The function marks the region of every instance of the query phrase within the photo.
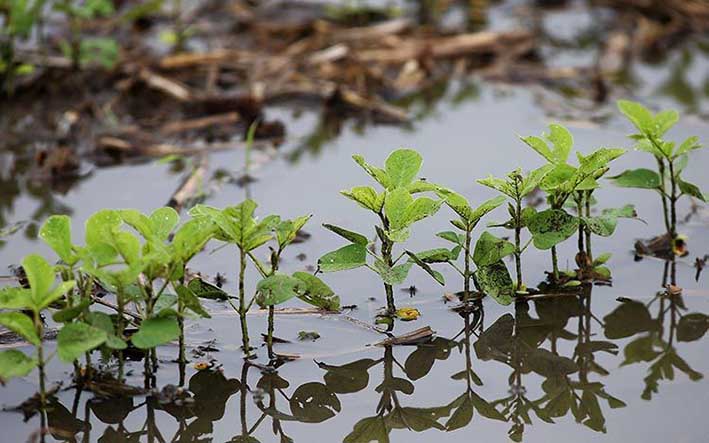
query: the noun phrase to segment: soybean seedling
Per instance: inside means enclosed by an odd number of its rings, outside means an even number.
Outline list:
[[[521,207],[523,200],[537,188],[546,174],[554,167],[550,165],[546,165],[532,171],[525,177],[519,168],[509,173],[504,179],[491,176],[477,180],[478,183],[496,190],[512,200],[508,205],[508,212],[511,219],[503,224],[491,226],[499,226],[514,230],[514,253],[516,273],[516,291],[526,291],[523,279],[521,256],[529,243],[522,247],[521,242],[521,233],[526,226],[527,216],[534,213],[533,209]]]
[[[415,150],[402,149],[392,152],[386,160],[384,169],[367,164],[362,156],[356,155],[352,157],[383,189],[379,192],[370,186],[358,186],[340,193],[355,202],[360,206],[376,215],[378,222],[374,228],[380,244],[380,254],[370,251],[368,238],[361,234],[336,226],[328,224],[322,226],[349,241],[348,245],[324,255],[318,261],[320,272],[333,272],[365,267],[379,275],[384,284],[387,302],[387,315],[393,316],[396,311],[392,285],[404,283],[413,262],[398,263],[407,253],[403,252],[395,258],[394,248],[397,243],[402,243],[408,239],[411,227],[414,223],[429,217],[438,211],[443,202],[427,197],[413,197],[417,193],[436,190],[437,186],[416,178],[422,165],[422,158]],[[420,265],[442,285],[444,284],[442,275],[416,261]],[[372,265],[367,262],[368,254],[374,259]]]
[[[471,293],[470,282],[473,278],[477,287],[500,303],[505,305],[510,303],[513,290],[512,283],[505,265],[500,261],[504,256],[509,255],[512,251],[503,243],[510,244],[487,233],[483,234],[475,246],[475,251],[471,250],[472,238],[472,232],[484,215],[501,205],[504,201],[504,197],[499,196],[484,202],[473,210],[468,201],[461,195],[449,189],[439,187],[436,192],[450,208],[459,216],[450,223],[462,232],[447,231],[440,232],[436,235],[455,244],[454,248],[450,250],[441,248],[409,254],[410,259],[422,266],[434,263],[447,263],[455,269],[464,279],[463,301],[468,303]],[[463,253],[463,270],[454,264],[461,252]],[[471,270],[471,260],[479,267],[474,274]]]
[[[9,310],[0,314],[0,323],[26,340],[35,348],[35,356],[31,357],[18,350],[13,349],[0,352],[0,379],[6,380],[27,375],[37,366],[39,374],[39,393],[41,406],[45,407],[47,403],[45,372],[46,365],[53,355],[46,356],[44,345],[44,329],[42,313],[74,287],[75,281],[66,281],[55,285],[55,270],[45,259],[38,255],[29,255],[23,260],[22,265],[29,283],[29,288],[19,288],[13,287],[0,289],[0,308]],[[62,361],[70,363],[106,341],[107,337],[104,331],[84,323],[69,323],[62,328],[57,336],[57,354]]]
[[[578,191],[584,191],[598,188],[597,180],[607,172],[609,163],[623,154],[625,150],[616,148],[600,148],[586,156],[577,153],[579,165],[574,167],[568,163],[568,158],[573,146],[573,137],[567,129],[557,124],[550,124],[550,134],[544,134],[540,137],[532,136],[522,137],[522,141],[546,159],[551,168],[540,182],[541,189],[546,193],[550,209],[530,215],[528,225],[535,247],[542,250],[551,249],[552,263],[552,279],[555,284],[559,283],[560,279],[556,246],[570,237],[578,231],[580,219],[566,212],[563,208],[568,199]]]
[[[707,197],[698,186],[684,180],[681,175],[688,163],[688,154],[703,147],[696,136],[690,136],[678,146],[673,142],[665,139],[665,133],[676,124],[679,118],[677,111],[667,110],[654,114],[642,105],[633,101],[620,100],[617,105],[620,110],[639,132],[629,136],[637,142],[634,149],[652,154],[657,164],[657,171],[644,168],[627,170],[611,178],[615,186],[654,190],[660,195],[663,209],[663,218],[669,245],[669,255],[673,255],[677,252],[677,201],[684,195],[696,198],[706,203]]]

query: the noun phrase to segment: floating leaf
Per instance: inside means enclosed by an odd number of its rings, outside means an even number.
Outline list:
[[[408,321],[417,320],[421,315],[419,310],[415,308],[409,307],[404,307],[406,308],[401,308],[396,311],[396,317],[403,321]]]

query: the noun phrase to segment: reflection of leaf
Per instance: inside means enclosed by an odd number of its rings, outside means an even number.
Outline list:
[[[575,362],[569,358],[557,355],[545,349],[534,349],[525,354],[525,361],[532,371],[542,376],[547,377],[564,376],[579,371]]]
[[[203,370],[195,373],[189,380],[189,389],[194,395],[194,412],[197,417],[211,421],[216,421],[222,418],[224,415],[226,404],[231,395],[240,390],[242,384],[236,379],[227,379],[221,371],[215,370]]]
[[[499,318],[479,336],[479,339],[475,342],[474,347],[477,357],[482,360],[500,359],[504,360],[512,345],[512,338],[514,327],[514,317],[510,314],[505,314]]]
[[[653,349],[654,339],[652,336],[646,336],[634,340],[627,344],[624,349],[624,353],[625,359],[621,365],[626,365],[642,361],[651,361],[656,358],[659,353]]]
[[[467,426],[472,419],[474,411],[473,401],[467,392],[458,398],[462,400],[459,405],[452,414],[446,423],[446,431],[452,431]]]
[[[84,423],[78,419],[64,406],[56,400],[52,400],[47,411],[48,430],[58,440],[68,441],[73,440],[73,437],[84,429]]]
[[[678,341],[690,342],[698,340],[703,337],[709,328],[709,316],[702,313],[692,313],[685,315],[679,320],[677,328],[677,337]]]
[[[335,394],[324,384],[316,382],[312,382],[301,385],[297,388],[291,397],[290,402],[291,413],[300,421],[307,423],[319,423],[327,420],[335,416],[341,409],[341,405],[339,400]]]
[[[379,393],[386,392],[401,392],[407,395],[411,395],[414,391],[414,385],[409,381],[403,378],[393,377],[388,377],[383,380],[382,383],[375,388],[375,391]]]
[[[94,398],[89,404],[92,412],[102,423],[109,424],[118,424],[125,420],[132,410],[133,410],[134,404],[132,397],[122,396],[118,396],[108,399]]]
[[[396,429],[408,429],[417,432],[422,432],[429,429],[436,429],[441,430],[446,429],[440,424],[436,420],[438,414],[436,410],[408,407],[397,407],[392,410],[390,414],[386,416],[386,424],[389,428]]]
[[[649,311],[643,303],[635,301],[627,301],[622,304],[603,319],[605,326],[604,332],[606,337],[610,339],[616,339],[628,337],[639,333],[654,330],[657,325],[656,321],[652,319]]]
[[[383,417],[379,416],[375,416],[362,419],[354,425],[353,431],[344,438],[343,443],[369,443],[373,441],[380,443],[389,443],[389,438]]]
[[[441,337],[437,337],[428,343],[418,346],[417,349],[408,356],[405,362],[404,367],[407,377],[414,381],[423,377],[429,373],[436,359],[437,360],[446,360],[450,354],[450,350],[455,344],[451,341]]]
[[[328,371],[324,376],[324,380],[326,384],[333,392],[338,394],[353,393],[364,389],[368,385],[369,379],[368,369],[377,364],[376,360],[370,359],[362,359],[351,363],[340,366],[334,366],[321,363],[317,363],[320,368]]]

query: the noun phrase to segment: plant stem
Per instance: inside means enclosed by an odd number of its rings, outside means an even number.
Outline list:
[[[463,301],[464,303],[468,301],[470,296],[470,254],[471,234],[472,228],[468,227],[466,230],[464,248],[464,290]]]
[[[240,259],[239,264],[240,268],[239,273],[239,283],[238,287],[239,293],[239,312],[242,335],[242,347],[248,358],[250,355],[250,350],[247,321],[246,316],[245,282],[246,260],[246,252],[240,247]]]
[[[559,281],[559,277],[558,260],[556,246],[552,246],[551,251],[553,270],[553,279],[555,283]]]
[[[522,270],[521,265],[521,231],[522,227],[521,214],[521,198],[517,198],[515,204],[516,202],[515,217],[515,261],[517,281],[517,290],[522,290],[523,286]]]
[[[124,299],[122,290],[119,288],[116,295],[117,301],[118,312],[117,325],[117,335],[120,340],[125,340],[124,335],[124,320],[123,316],[124,310]],[[118,350],[118,358],[119,362],[118,371],[118,381],[120,384],[123,380],[124,358],[123,350]]]
[[[585,254],[585,248],[584,244],[585,232],[584,224],[579,221],[578,236],[578,253],[581,255]],[[576,203],[577,205],[577,213],[580,218],[583,214],[583,209],[584,193],[585,192],[581,191],[577,193]],[[585,260],[579,265],[582,269],[586,267],[586,262]]]
[[[674,241],[677,235],[676,228],[676,202],[678,198],[677,193],[677,186],[675,174],[674,169],[674,163],[672,159],[668,161],[669,166],[670,180],[671,184],[670,205],[670,212],[671,210],[670,218],[670,234],[672,242],[672,246],[674,247]]]
[[[45,366],[43,342],[43,330],[42,321],[38,312],[36,310],[33,314],[33,318],[36,335],[39,337],[39,343],[37,346],[37,353],[39,381],[39,386],[40,402],[42,410],[43,411],[47,404],[45,380]]]
[[[665,177],[665,167],[664,160],[656,156],[660,178],[660,191],[662,201],[663,211],[663,215],[666,231],[671,237],[671,229],[668,212],[668,207],[666,194]]]
[[[591,229],[587,226],[585,230],[586,242],[586,255],[589,262],[593,264],[593,257],[591,243]],[[591,197],[592,191],[586,191],[585,208],[585,215],[587,218],[591,216]]]
[[[268,306],[268,319],[267,342],[267,348],[269,357],[271,360],[274,356],[273,349],[273,336],[275,327],[274,316],[275,318],[274,311],[274,306]]]

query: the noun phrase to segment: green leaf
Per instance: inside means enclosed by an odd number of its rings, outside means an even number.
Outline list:
[[[684,154],[694,150],[702,148],[702,146],[699,142],[699,138],[695,136],[691,136],[686,139],[679,147],[675,152],[672,157],[677,158]]]
[[[562,210],[558,209],[550,209],[540,212],[534,215],[529,222],[528,227],[533,237],[534,246],[540,249],[548,249],[562,242],[570,237],[577,231],[579,222],[578,218],[574,217]]]
[[[279,305],[292,298],[301,296],[305,294],[307,290],[307,285],[300,279],[283,274],[274,274],[263,279],[257,284],[256,291],[257,291],[256,298],[257,303],[262,307]]]
[[[91,216],[87,221],[85,225],[85,240],[88,247],[107,242],[107,239],[111,238],[113,231],[120,227],[122,220],[120,213],[115,210],[101,210]]]
[[[22,337],[33,345],[37,346],[40,344],[41,340],[36,331],[33,321],[26,315],[20,312],[4,312],[0,314],[0,325],[4,326]]]
[[[505,264],[502,260],[493,264],[479,267],[474,273],[474,281],[477,288],[482,292],[488,295],[497,301],[500,305],[508,305],[513,301],[514,291],[514,284]]]
[[[322,226],[327,229],[355,244],[366,247],[370,241],[363,235],[334,225],[328,224],[323,224]]]
[[[502,196],[497,196],[499,197],[492,198],[484,202],[472,211],[468,221],[474,225],[485,215],[500,206],[506,199]]]
[[[24,309],[32,306],[30,289],[11,287],[7,287],[5,288],[0,288],[0,309]]]
[[[26,376],[28,374],[36,367],[37,363],[35,359],[29,357],[20,351],[15,349],[11,349],[0,352],[0,381],[5,382],[13,378]]]
[[[440,232],[435,235],[439,237],[460,246],[465,242],[465,236],[458,234],[453,231],[443,231],[445,232]]]
[[[166,240],[179,222],[179,215],[172,207],[163,207],[155,210],[149,217],[152,224],[154,234],[161,240]]]
[[[422,157],[416,151],[409,149],[400,149],[391,153],[385,162],[385,170],[389,180],[389,188],[393,188],[407,186],[413,182],[421,167],[422,163]]]
[[[654,127],[654,119],[651,112],[641,104],[636,102],[625,100],[620,100],[616,103],[619,109],[635,126],[640,132],[652,135]]]
[[[387,174],[383,169],[370,165],[366,163],[363,157],[359,155],[353,155],[352,157],[355,162],[363,168],[366,172],[386,189],[390,187],[390,180]]]
[[[577,182],[580,183],[589,178],[599,178],[601,174],[597,172],[606,167],[612,161],[618,158],[624,154],[625,150],[621,148],[600,148],[593,152],[588,156],[584,156],[579,153],[577,155],[579,162],[579,167],[577,173],[578,177]]]
[[[545,175],[540,184],[541,189],[547,192],[554,191],[570,182],[575,176],[577,169],[570,165],[566,164],[560,164],[555,166]]]
[[[593,266],[599,266],[604,264],[608,262],[608,260],[612,257],[612,253],[603,253],[596,257],[593,261]]]
[[[427,250],[419,252],[415,254],[419,259],[425,263],[431,264],[432,263],[444,263],[449,261],[453,258],[450,250],[443,248],[437,248],[435,249]]]
[[[573,138],[570,132],[564,127],[558,124],[550,124],[549,126],[550,132],[547,138],[553,145],[554,163],[565,163],[567,160],[573,146]]]
[[[541,167],[534,170],[530,171],[527,177],[523,178],[520,191],[520,197],[524,197],[539,187],[542,181],[551,170],[554,169],[553,165],[545,165]]]
[[[435,214],[440,208],[442,204],[442,201],[437,201],[427,197],[421,197],[416,199],[407,207],[404,215],[406,226],[408,226],[416,222]]]
[[[57,336],[57,350],[59,358],[64,362],[69,363],[74,361],[86,353],[99,346],[107,340],[107,336],[106,332],[82,322],[68,323],[60,330]]]
[[[701,191],[699,187],[693,184],[678,178],[677,183],[682,194],[690,195],[691,196],[697,198],[706,203],[707,201],[707,196]]]
[[[616,229],[618,218],[635,218],[637,215],[633,205],[627,205],[618,209],[604,209],[600,216],[592,217],[582,217],[581,220],[594,234],[601,236],[607,237],[612,235]]]
[[[216,230],[216,226],[210,218],[201,216],[193,218],[182,225],[176,232],[172,241],[172,246],[177,259],[186,264],[189,260],[202,250],[206,244],[212,237]]]
[[[55,275],[54,268],[42,257],[36,254],[32,254],[25,257],[22,262],[22,266],[26,274],[29,283],[34,307],[39,311],[44,304],[47,297],[50,293],[55,281]]]
[[[81,315],[92,303],[92,301],[88,299],[83,299],[77,304],[63,309],[56,312],[52,315],[52,319],[56,322],[61,323],[67,323],[72,321]]]
[[[656,137],[660,137],[664,135],[670,128],[676,124],[679,119],[679,113],[675,110],[666,110],[657,113],[654,118],[654,126],[652,134]]]
[[[310,215],[303,216],[290,220],[282,220],[276,227],[276,233],[278,244],[282,248],[290,244],[295,240],[298,233],[312,216]]]
[[[45,222],[40,230],[39,234],[40,238],[52,248],[62,261],[64,261],[67,265],[72,266],[78,261],[78,257],[74,253],[72,249],[71,236],[71,222],[69,217],[65,215],[51,215]]]
[[[319,269],[323,272],[334,272],[357,268],[366,265],[366,247],[358,244],[351,244],[326,254],[321,257],[318,261]]]
[[[175,288],[179,302],[186,308],[203,318],[211,318],[210,314],[207,312],[201,304],[197,295],[191,290],[187,286],[181,285],[177,285]]]
[[[194,278],[188,282],[187,286],[190,291],[199,298],[226,301],[229,297],[227,293],[220,288],[199,278]]]
[[[555,164],[556,158],[547,144],[542,138],[535,136],[527,136],[525,137],[520,137],[520,139],[534,150],[549,162]]]
[[[376,260],[373,266],[382,279],[384,283],[391,285],[398,285],[403,283],[408,275],[410,269],[413,263],[407,263],[400,265],[389,267],[387,264],[380,260]]]
[[[405,252],[413,262],[421,268],[427,273],[435,279],[441,286],[445,285],[445,281],[443,275],[439,272],[434,270],[425,262],[410,251],[405,251]]]
[[[494,177],[490,175],[486,178],[476,180],[476,182],[482,185],[496,190],[512,198],[515,198],[515,192],[513,184],[503,179]]]
[[[497,237],[485,230],[476,243],[473,255],[473,261],[478,267],[491,265],[499,261],[503,258],[514,253],[515,249],[515,245],[506,240]]]
[[[144,320],[141,324],[139,330],[131,337],[131,341],[136,348],[143,349],[150,349],[170,342],[178,338],[180,334],[180,330],[176,318],[172,317],[157,317]]]
[[[407,211],[409,206],[413,204],[413,198],[407,190],[403,188],[396,188],[386,193],[384,204],[384,213],[389,223],[389,229],[395,231],[403,229],[408,226],[407,219]]]
[[[616,176],[610,177],[609,178],[616,186],[630,188],[653,189],[658,189],[661,185],[661,180],[659,175],[654,171],[648,169],[640,168],[641,169],[627,170]]]
[[[359,204],[359,205],[376,213],[382,210],[383,198],[377,193],[375,189],[369,186],[361,186],[359,187],[354,187],[349,190],[340,191],[341,194]]]
[[[292,276],[304,282],[306,286],[305,294],[297,296],[302,300],[312,305],[327,311],[340,311],[340,299],[335,295],[333,290],[319,278],[311,274],[304,272],[295,272]]]

